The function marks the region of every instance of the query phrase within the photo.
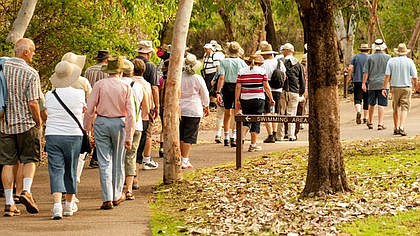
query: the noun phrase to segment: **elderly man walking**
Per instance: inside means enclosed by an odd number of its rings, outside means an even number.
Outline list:
[[[16,56],[5,62],[3,72],[5,76],[7,83],[8,100],[5,117],[0,121],[0,164],[4,164],[2,176],[6,201],[4,213],[4,216],[13,216],[20,215],[20,212],[15,205],[13,198],[13,186],[14,180],[13,167],[18,161],[23,164],[23,191],[20,196],[20,201],[25,205],[28,212],[33,214],[40,212],[32,196],[31,188],[36,168],[36,164],[40,159],[40,130],[42,126],[42,121],[40,111],[39,101],[43,96],[41,91],[40,80],[38,73],[35,69],[28,65],[32,60],[35,53],[35,45],[33,41],[27,38],[22,38],[16,42],[14,50]]]
[[[389,81],[391,85],[391,93],[393,93],[393,111],[394,133],[396,135],[406,136],[407,133],[404,127],[408,112],[410,108],[411,102],[412,87],[416,88],[417,72],[414,61],[406,56],[411,50],[407,48],[404,43],[399,43],[398,48],[394,48],[395,53],[399,56],[390,59],[387,63],[382,91],[383,96],[387,96],[387,88]]]

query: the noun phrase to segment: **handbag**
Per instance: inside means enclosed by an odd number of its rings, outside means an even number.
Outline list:
[[[82,127],[79,121],[66,105],[65,105],[56,92],[55,89],[52,92],[58,101],[67,112],[76,122],[81,130],[83,134],[82,143],[80,153],[86,153],[84,152],[91,153],[92,149],[89,137],[86,132]]]

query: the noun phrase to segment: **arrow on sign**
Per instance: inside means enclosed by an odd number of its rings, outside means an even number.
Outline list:
[[[246,119],[245,120],[248,122],[252,119],[248,116],[244,118]]]

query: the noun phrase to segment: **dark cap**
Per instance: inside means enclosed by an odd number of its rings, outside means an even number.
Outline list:
[[[109,52],[106,50],[99,50],[96,58],[98,60],[104,60],[109,58]]]

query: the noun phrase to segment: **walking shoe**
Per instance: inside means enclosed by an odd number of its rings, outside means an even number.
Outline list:
[[[152,170],[157,169],[159,165],[155,161],[151,160],[149,161],[151,162],[143,162],[142,167],[143,170]]]
[[[19,216],[21,214],[19,209],[15,206],[17,205],[5,205],[4,216],[9,217],[15,216]]]
[[[217,135],[215,137],[215,143],[219,144],[223,142],[221,142],[221,137]]]
[[[232,139],[230,141],[230,146],[233,147],[237,147],[236,140]]]
[[[395,135],[399,135],[400,133],[400,129],[399,128],[395,128],[393,134]]]
[[[19,200],[20,199],[21,204],[25,205],[26,209],[29,213],[34,214],[39,213],[39,209],[34,200],[31,193],[30,193],[25,190],[21,193]]]
[[[361,124],[361,113],[359,112],[357,112],[356,118],[356,122],[357,124]]]
[[[133,194],[131,193],[133,192],[128,191],[125,193],[126,199],[127,200],[134,200],[135,198]]]
[[[91,168],[98,168],[99,166],[98,161],[94,160],[91,160],[89,166]]]
[[[367,119],[365,118],[363,118],[363,124],[367,123]]]
[[[254,146],[250,145],[248,149],[248,152],[253,152],[262,150],[262,147],[260,146]]]
[[[273,135],[270,135],[262,142],[267,143],[275,143],[275,139]]]
[[[63,214],[65,216],[72,216],[73,214],[74,213],[78,211],[78,209],[77,204],[73,201],[70,205],[70,207],[66,207],[65,205],[64,209]]]
[[[402,136],[407,136],[407,133],[404,129],[400,128],[399,130],[399,134]]]
[[[50,219],[55,220],[61,220],[63,217],[63,210],[60,206],[60,208],[56,207],[53,207],[52,212],[52,218]]]
[[[228,139],[224,139],[224,146],[229,146],[229,140]]]
[[[121,197],[118,199],[114,201],[112,201],[113,206],[117,206],[121,203],[126,200],[126,197],[124,193],[122,193]]]
[[[193,168],[193,167],[189,160],[186,162],[182,162],[182,167],[181,165],[182,169],[186,169]]]
[[[106,201],[101,205],[100,209],[104,210],[108,210],[113,209],[113,205],[111,201]]]

